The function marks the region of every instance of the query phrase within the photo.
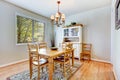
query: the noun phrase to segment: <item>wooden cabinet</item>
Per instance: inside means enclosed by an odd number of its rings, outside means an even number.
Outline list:
[[[75,48],[74,53],[74,57],[80,59],[80,52],[81,48],[79,47],[81,47],[80,43],[73,43],[73,48]]]
[[[81,46],[82,40],[82,26],[75,26],[71,27],[63,28],[63,42],[72,42],[73,44],[74,49],[75,47],[75,53],[74,51],[75,55],[74,53],[75,58],[81,59],[80,58],[80,54],[82,50],[82,44]]]
[[[59,48],[63,46],[60,45],[64,42],[72,42],[73,44],[74,49],[75,47],[75,53],[74,51],[75,55],[74,53],[75,58],[81,59],[80,58],[80,54],[82,49],[81,46],[82,48],[81,42],[82,44],[82,26],[80,25],[76,25],[78,26],[67,27],[61,28],[63,27],[55,27],[55,33],[54,31],[55,39],[55,46]]]

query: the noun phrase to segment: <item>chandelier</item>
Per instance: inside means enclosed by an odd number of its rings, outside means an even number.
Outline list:
[[[65,23],[65,14],[61,13],[59,10],[60,1],[58,0],[57,2],[58,6],[58,10],[56,14],[54,15],[56,16],[52,15],[51,14],[51,19],[52,23],[53,23],[59,27],[60,25],[64,25]]]

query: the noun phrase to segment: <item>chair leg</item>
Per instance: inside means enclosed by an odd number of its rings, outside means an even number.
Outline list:
[[[81,54],[80,59],[83,60],[84,60],[84,54]]]
[[[60,67],[63,67],[62,63],[61,65],[60,63]]]
[[[30,69],[30,79],[32,79],[32,69]]]
[[[91,55],[89,55],[89,62],[91,59]]]
[[[53,73],[55,69],[54,63],[53,61]]]
[[[41,69],[43,73],[44,67],[41,68]]]
[[[30,65],[30,79],[32,79],[32,78],[33,70],[32,72],[33,68],[32,70],[32,65]]]
[[[40,66],[38,66],[38,80],[40,80]]]
[[[69,64],[70,74],[72,72],[71,67],[70,61]]]
[[[66,76],[65,73],[65,64],[63,64],[63,72],[64,78]]]

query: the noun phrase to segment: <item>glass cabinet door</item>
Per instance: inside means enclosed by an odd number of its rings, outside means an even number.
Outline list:
[[[67,36],[65,37],[69,36],[69,29],[64,29],[64,36]]]
[[[79,36],[79,28],[71,28],[70,35],[73,36]]]

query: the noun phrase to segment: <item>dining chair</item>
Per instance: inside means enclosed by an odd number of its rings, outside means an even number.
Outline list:
[[[63,75],[66,76],[66,72],[69,70],[71,73],[71,68],[70,59],[70,55],[71,51],[65,51],[64,56],[63,58],[56,58],[54,59],[54,63],[60,63],[61,66],[62,64],[63,71]]]
[[[69,42],[65,44],[65,50],[71,50],[73,47],[73,43]]]
[[[65,46],[64,51],[66,52],[64,54],[54,59],[55,64],[56,63],[61,63],[59,64],[63,66],[63,75],[66,76],[67,69],[68,71],[69,69],[71,73],[71,66],[70,62],[72,50],[71,51],[72,47],[72,43],[66,43]]]
[[[38,44],[34,43],[28,43],[29,57],[29,65],[30,75],[30,79],[32,79],[32,76],[34,71],[32,70],[36,69],[33,67],[36,66],[38,70],[38,80],[40,80],[40,69],[48,65],[48,60],[44,58],[41,58],[38,51],[39,49]]]
[[[86,60],[91,60],[91,52],[92,44],[86,43],[82,43],[82,52],[80,54],[80,59],[83,60],[88,59]]]
[[[46,48],[47,50],[47,43],[45,42],[38,42],[39,48]]]
[[[69,42],[63,42],[62,45],[62,50],[71,50],[73,47],[73,43]]]

